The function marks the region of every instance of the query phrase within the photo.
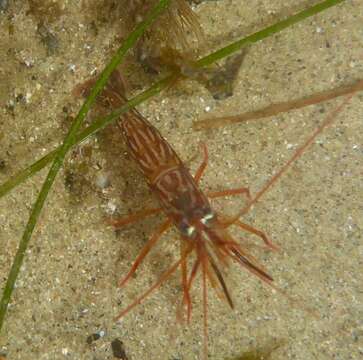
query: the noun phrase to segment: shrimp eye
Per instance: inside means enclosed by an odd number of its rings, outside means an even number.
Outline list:
[[[182,221],[179,226],[179,229],[181,233],[185,236],[189,237],[190,238],[194,236],[196,232],[196,228],[188,223],[184,221]]]
[[[214,220],[215,216],[215,214],[211,212],[209,213],[208,213],[201,218],[201,220],[200,220],[202,224],[206,226],[210,226],[211,222]]]

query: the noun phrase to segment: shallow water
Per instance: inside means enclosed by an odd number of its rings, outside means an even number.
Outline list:
[[[160,221],[157,217],[115,232],[102,221],[113,211],[124,213],[154,204],[145,184],[127,155],[117,131],[107,129],[70,156],[54,187],[32,240],[0,338],[0,351],[10,359],[113,359],[111,342],[119,338],[128,359],[200,359],[202,350],[202,324],[201,289],[198,282],[193,291],[193,316],[190,326],[177,324],[175,302],[182,296],[177,275],[119,323],[112,321],[115,315],[155,281],[159,274],[180,254],[176,232],[169,232],[123,291],[116,288],[117,280],[127,271],[142,245]],[[335,122],[243,219],[266,232],[283,250],[278,254],[251,247],[260,240],[243,234],[251,251],[264,265],[280,287],[297,301],[293,304],[233,265],[227,278],[236,306],[233,312],[210,291],[209,308],[209,359],[237,359],[250,350],[284,342],[270,354],[270,359],[359,359],[363,351],[361,278],[362,232],[362,125],[363,97],[359,93],[341,112]],[[344,3],[250,48],[237,78],[233,96],[223,101],[216,100],[198,83],[189,81],[138,108],[162,133],[185,160],[199,153],[198,145],[202,140],[208,144],[210,161],[202,186],[206,189],[247,186],[255,193],[328,114],[341,103],[340,99],[270,118],[206,132],[192,131],[192,121],[213,114],[217,116],[237,114],[276,102],[297,98],[353,81],[361,77],[363,65],[361,24],[363,16],[357,0]],[[6,13],[0,13],[0,57],[0,103],[2,110],[0,121],[0,182],[51,150],[60,142],[81,103],[70,94],[75,85],[89,78],[95,69],[100,70],[118,43],[118,25],[94,20],[93,0],[82,6],[75,2],[57,1],[60,13],[45,20],[47,32],[36,30],[48,15],[31,12],[20,2],[11,2]],[[261,28],[301,9],[305,1],[264,1],[221,0],[204,2],[196,8],[210,46],[218,47]],[[0,260],[1,282],[5,280],[31,207],[44,176],[42,172],[0,200]],[[233,214],[243,206],[243,199],[216,200],[216,208]],[[133,77],[133,71],[141,71],[136,65],[126,71],[133,85],[147,80],[148,76]],[[301,303],[316,311],[315,317],[301,309]],[[102,190],[105,178],[112,185]],[[195,170],[201,157],[191,163]]]

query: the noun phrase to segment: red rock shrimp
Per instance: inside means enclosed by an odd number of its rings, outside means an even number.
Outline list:
[[[148,291],[118,315],[117,320],[127,313],[137,304],[169,277],[177,268],[181,266],[183,293],[183,303],[187,308],[187,319],[190,320],[191,310],[190,289],[199,269],[202,275],[204,326],[204,358],[207,358],[207,280],[233,309],[233,302],[226,284],[223,278],[221,269],[225,268],[231,259],[235,261],[265,282],[271,284],[273,280],[259,264],[256,259],[246,252],[229,234],[225,228],[232,223],[224,221],[212,208],[208,199],[217,197],[244,194],[249,197],[249,191],[245,188],[240,188],[211,193],[207,195],[202,192],[198,185],[200,180],[207,165],[208,157],[206,146],[203,146],[204,158],[194,177],[192,175],[168,142],[162,136],[157,129],[153,126],[135,109],[120,117],[118,124],[123,134],[131,155],[138,165],[141,172],[146,179],[149,187],[158,200],[161,208],[145,210],[117,221],[112,222],[114,226],[119,227],[141,219],[149,215],[163,211],[167,218],[147,242],[136,259],[129,272],[120,282],[120,286],[124,285],[135,272],[140,264],[165,231],[174,225],[180,233],[181,239],[181,257],[176,263],[172,265]],[[103,94],[103,101],[109,102],[111,106],[121,106],[126,100],[123,96],[124,88],[119,73],[115,72]],[[234,219],[233,223],[243,229],[261,237],[270,249],[277,249],[264,233],[242,222],[238,219]],[[187,258],[194,251],[196,259],[189,274],[187,268]]]
[[[190,319],[192,307],[190,295],[190,290],[198,272],[201,272],[202,284],[204,344],[203,359],[208,357],[207,285],[208,281],[221,297],[233,308],[233,302],[222,274],[232,259],[270,286],[286,295],[283,291],[274,286],[272,278],[253,256],[248,253],[232,238],[227,229],[230,225],[235,225],[262,238],[268,248],[272,250],[278,249],[264,233],[240,221],[239,217],[246,213],[281,176],[305,151],[325,128],[332,123],[336,115],[354,94],[350,95],[340,106],[327,117],[324,121],[295,152],[282,168],[277,172],[233,219],[225,220],[221,214],[217,214],[211,206],[208,198],[244,194],[251,198],[247,188],[239,188],[204,194],[198,186],[208,161],[207,148],[203,145],[204,159],[193,177],[171,146],[153,126],[137,110],[132,110],[120,117],[118,124],[121,129],[131,154],[148,183],[149,187],[160,203],[160,208],[148,209],[135,213],[127,217],[112,221],[114,227],[121,227],[163,211],[167,218],[152,235],[143,247],[126,276],[120,281],[119,286],[124,286],[136,271],[143,260],[165,232],[174,224],[181,236],[181,257],[173,264],[159,277],[158,281],[117,315],[116,320],[119,320],[145,299],[149,294],[163,283],[180,267],[182,278],[183,296],[182,305],[187,307],[187,319]],[[119,73],[114,72],[102,96],[102,100],[113,107],[117,107],[125,103],[124,86]],[[188,274],[187,260],[194,251],[195,259]]]

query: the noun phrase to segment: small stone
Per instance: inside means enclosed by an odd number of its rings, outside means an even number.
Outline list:
[[[116,359],[127,360],[128,360],[128,358],[125,351],[123,343],[119,339],[115,339],[111,342],[111,346],[113,355]]]

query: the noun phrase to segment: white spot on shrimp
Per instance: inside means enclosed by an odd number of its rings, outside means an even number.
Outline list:
[[[207,214],[200,220],[202,224],[207,225],[208,225],[209,221],[213,219],[214,218],[214,214],[213,213],[209,213]]]
[[[193,237],[196,231],[196,228],[193,226],[189,226],[183,231],[185,231],[185,235],[189,237]]]

